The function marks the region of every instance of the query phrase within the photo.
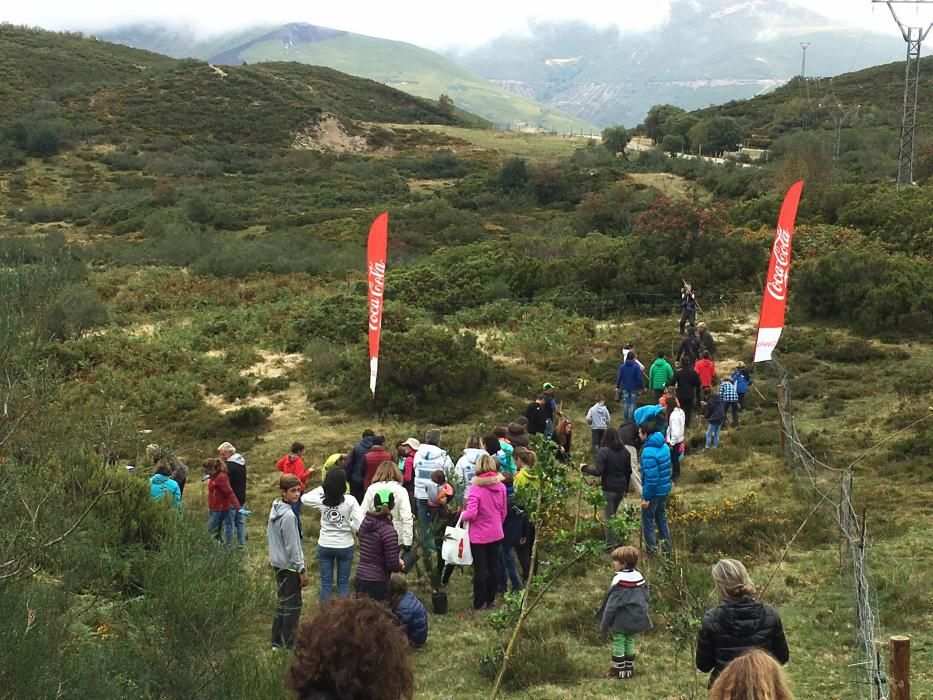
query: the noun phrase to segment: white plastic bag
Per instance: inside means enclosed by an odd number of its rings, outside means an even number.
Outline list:
[[[464,566],[472,565],[473,561],[469,538],[469,522],[463,523],[458,519],[456,527],[446,526],[442,550],[442,558],[447,564]]]

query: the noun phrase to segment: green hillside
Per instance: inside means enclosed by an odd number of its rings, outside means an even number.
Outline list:
[[[87,91],[94,86],[126,84],[174,65],[178,62],[166,56],[86,38],[78,34],[52,33],[0,23],[0,123],[8,120],[23,106],[37,99],[54,101],[70,93]]]
[[[130,27],[105,34],[110,40],[146,47],[171,47],[178,57],[190,55],[216,63],[226,64],[291,61],[324,66],[384,83],[409,93],[433,100],[444,94],[450,96],[459,108],[498,123],[509,123],[514,130],[522,126],[567,132],[571,130],[596,130],[585,121],[507,91],[483,79],[434,52],[406,43],[300,24],[289,24],[268,32],[254,31],[198,43],[173,38],[171,30],[156,31]]]

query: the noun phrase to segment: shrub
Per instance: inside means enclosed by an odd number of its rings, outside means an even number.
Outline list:
[[[71,285],[60,292],[52,306],[48,309],[45,319],[45,327],[49,336],[62,341],[80,337],[89,330],[104,323],[107,318],[107,309],[95,292],[82,285]]]
[[[271,415],[273,410],[271,406],[264,406],[255,405],[241,407],[227,414],[226,420],[229,425],[235,428],[247,428],[256,427],[263,424]]]

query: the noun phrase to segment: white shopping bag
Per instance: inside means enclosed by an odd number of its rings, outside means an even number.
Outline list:
[[[446,526],[442,550],[442,557],[445,562],[452,565],[472,565],[473,561],[469,538],[469,522],[463,523],[458,519],[456,527]]]

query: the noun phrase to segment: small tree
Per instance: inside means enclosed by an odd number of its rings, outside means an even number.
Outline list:
[[[631,133],[623,126],[613,126],[602,131],[602,145],[613,154],[624,154],[626,147],[631,138]]]
[[[668,104],[656,105],[651,107],[644,121],[644,127],[649,137],[656,143],[660,143],[664,135],[669,133],[669,124],[675,119],[685,114],[684,109]]]
[[[525,159],[513,157],[504,162],[499,172],[497,179],[497,185],[499,189],[511,192],[526,189],[529,178]]]
[[[454,101],[446,94],[441,94],[438,100],[438,106],[440,111],[444,114],[449,116],[453,114],[455,107]]]
[[[661,143],[661,148],[673,157],[677,156],[677,153],[682,152],[685,146],[685,141],[684,137],[678,134],[666,134]]]

